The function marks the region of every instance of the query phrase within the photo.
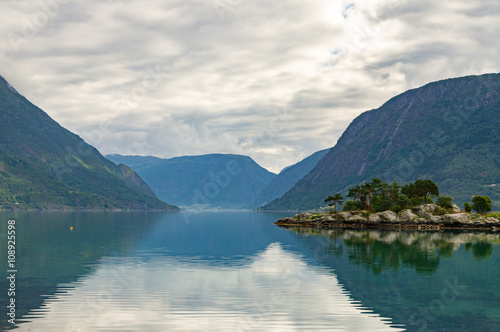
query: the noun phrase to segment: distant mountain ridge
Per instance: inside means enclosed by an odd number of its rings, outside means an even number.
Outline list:
[[[250,209],[254,208],[257,197],[276,175],[261,167],[249,157],[231,154],[211,154],[199,156],[186,156],[167,159],[152,157],[112,155],[105,156],[111,161],[128,165],[138,173],[157,195],[161,199],[171,202],[176,205],[187,208],[222,209]]]
[[[319,151],[299,162],[282,170],[262,191],[256,201],[256,207],[261,207],[282,196],[289,190],[300,180],[309,173],[328,152],[331,149],[324,149],[326,150]]]
[[[330,149],[326,149],[315,153],[296,164],[286,167],[277,175],[269,172],[261,167],[249,157],[238,155],[211,154],[202,156],[187,156],[165,159],[152,156],[137,156],[109,155],[105,156],[111,161],[128,165],[144,178],[160,198],[184,207],[190,207],[206,205],[210,208],[242,209],[255,209],[275,199],[280,197],[302,178],[311,171],[318,162]],[[234,160],[238,165],[242,164],[249,168],[242,169],[248,183],[259,182],[252,190],[245,191],[246,186],[243,180],[238,183],[239,190],[228,185],[228,188],[219,188],[224,192],[221,197],[209,197],[204,191],[207,184],[214,188],[213,184],[218,182],[214,180],[215,176],[210,176],[220,172],[228,173],[224,168],[224,163],[229,163]],[[249,174],[254,174],[262,179],[257,181],[257,179]]]
[[[472,195],[490,195],[496,210],[500,208],[500,74],[479,75],[444,80],[428,84],[420,88],[410,90],[393,98],[377,109],[363,113],[353,121],[333,148],[318,163],[314,169],[282,197],[265,206],[264,210],[299,210],[314,209],[324,205],[324,198],[337,192],[346,193],[348,188],[378,176],[387,181],[396,180],[403,184],[421,178],[429,178],[437,183],[443,195],[449,195],[455,198],[455,202],[460,205],[465,201],[470,201]]]
[[[135,209],[176,210],[178,209],[160,201],[152,191],[132,169],[124,165],[117,166],[102,156],[96,149],[84,142],[81,138],[62,127],[45,113],[22,96],[0,76],[0,209]]]

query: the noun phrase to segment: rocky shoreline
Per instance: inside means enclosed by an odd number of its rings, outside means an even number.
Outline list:
[[[500,220],[491,217],[487,218],[481,215],[460,211],[459,207],[454,204],[453,209],[445,210],[434,204],[427,204],[408,209],[403,210],[398,213],[391,211],[386,211],[378,213],[371,213],[367,211],[359,211],[315,214],[307,213],[298,214],[290,218],[285,218],[278,221],[274,224],[281,226],[294,226],[327,228],[365,228],[398,229],[435,230],[448,229],[475,229],[500,230]]]

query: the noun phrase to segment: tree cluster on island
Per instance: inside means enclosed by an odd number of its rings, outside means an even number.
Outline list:
[[[453,198],[449,196],[439,196],[439,188],[432,180],[426,179],[420,179],[408,184],[402,186],[396,181],[387,184],[378,178],[374,178],[372,181],[350,188],[347,195],[348,200],[344,203],[344,197],[339,193],[328,197],[324,200],[329,206],[334,208],[332,212],[337,213],[337,206],[343,206],[343,211],[350,211],[363,210],[371,212],[380,212],[389,210],[397,213],[402,210],[418,206],[423,204],[434,203],[433,197],[437,197],[436,204],[445,212],[453,208]],[[467,202],[463,205],[466,212],[476,211],[477,213],[484,214],[492,210],[492,202],[490,198],[486,196],[474,196],[472,200],[472,205]]]

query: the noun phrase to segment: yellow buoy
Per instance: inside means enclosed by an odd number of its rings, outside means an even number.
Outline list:
[[[73,229],[72,225],[70,228],[71,232]]]

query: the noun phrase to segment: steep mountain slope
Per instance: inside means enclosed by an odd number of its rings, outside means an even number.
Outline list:
[[[256,207],[261,207],[282,196],[289,190],[300,180],[309,173],[326,154],[331,149],[324,149],[326,150],[319,151],[299,162],[282,170],[262,191],[256,201]]]
[[[133,170],[124,165],[117,166],[105,158],[94,148],[72,133],[62,127],[41,110],[15,91],[4,79],[0,76],[0,208],[24,208],[51,209],[73,208],[82,209],[148,209],[177,210],[158,199],[151,190]]]
[[[184,207],[231,209],[251,208],[255,207],[257,197],[263,189],[276,175],[262,168],[250,158],[245,156],[225,154],[211,154],[200,156],[188,156],[169,159],[163,159],[152,157],[110,155],[106,157],[116,163],[127,164],[136,171],[160,198],[179,206]]]
[[[429,178],[435,181],[443,194],[452,196],[458,204],[471,199],[472,195],[487,195],[492,198],[496,209],[500,209],[500,74],[479,75],[445,80],[428,84],[421,88],[410,90],[390,100],[378,109],[363,113],[352,122],[338,142],[313,170],[282,197],[268,204],[264,209],[311,209],[324,205],[323,199],[329,195],[339,192],[345,193],[350,186],[378,177],[386,181],[396,180],[405,183],[421,178]]]

